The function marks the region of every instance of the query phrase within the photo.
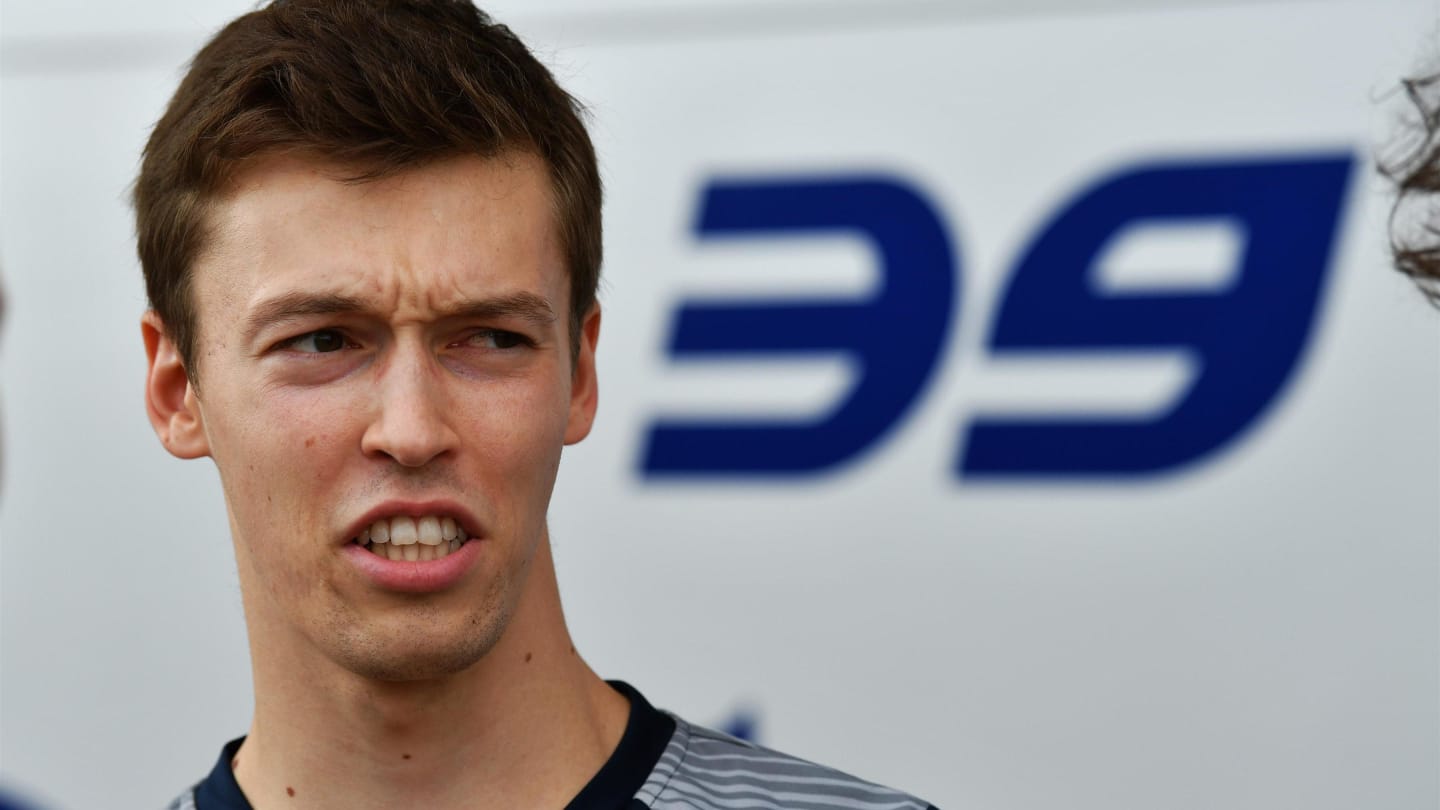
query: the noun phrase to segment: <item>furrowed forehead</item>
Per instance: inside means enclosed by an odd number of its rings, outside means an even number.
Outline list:
[[[287,154],[248,168],[212,208],[208,256],[197,264],[196,302],[209,319],[231,320],[225,331],[249,336],[274,323],[310,315],[367,312],[383,317],[405,310],[408,316],[426,320],[458,315],[518,318],[545,325],[569,313],[570,276],[556,223],[549,174],[542,160],[532,155],[507,156],[507,160],[461,158],[370,182],[346,182],[345,167]]]

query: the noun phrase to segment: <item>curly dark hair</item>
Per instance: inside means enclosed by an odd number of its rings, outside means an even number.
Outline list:
[[[1412,278],[1433,305],[1440,307],[1440,223],[1440,202],[1436,196],[1440,189],[1440,72],[1402,80],[1401,85],[1412,106],[1410,119],[1406,120],[1390,155],[1382,157],[1379,163],[1380,173],[1396,184],[1397,194],[1389,220],[1390,241],[1395,267]]]

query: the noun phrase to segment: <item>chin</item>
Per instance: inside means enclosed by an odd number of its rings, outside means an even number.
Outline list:
[[[418,633],[412,627],[402,628],[397,632],[382,634],[368,633],[343,639],[330,657],[343,668],[366,679],[397,682],[425,680],[451,676],[470,668],[486,656],[499,640],[505,624],[502,618],[491,615],[464,622],[451,633],[432,627],[429,632]]]
[[[375,656],[339,662],[349,671],[368,680],[392,682],[407,682],[440,679],[463,672],[483,657],[466,650],[455,649],[451,650],[430,650],[422,654],[402,656]]]

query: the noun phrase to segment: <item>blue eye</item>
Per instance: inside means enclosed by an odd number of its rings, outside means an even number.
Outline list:
[[[339,331],[326,329],[316,331],[299,336],[288,343],[288,347],[304,353],[328,353],[338,351],[346,346],[346,339]]]

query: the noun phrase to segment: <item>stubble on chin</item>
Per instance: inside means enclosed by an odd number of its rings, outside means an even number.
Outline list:
[[[410,682],[454,675],[477,664],[499,643],[514,614],[518,593],[497,581],[492,583],[464,615],[454,615],[431,605],[403,608],[395,614],[372,621],[338,609],[327,620],[328,656],[335,663],[357,676],[382,682]]]
[[[483,659],[499,642],[510,622],[511,606],[497,593],[487,593],[481,604],[466,617],[445,617],[436,610],[409,610],[403,622],[386,622],[384,627],[372,627],[336,616],[336,623],[341,625],[327,634],[333,640],[328,656],[337,665],[360,677],[376,681],[401,682],[441,678],[462,672]]]

